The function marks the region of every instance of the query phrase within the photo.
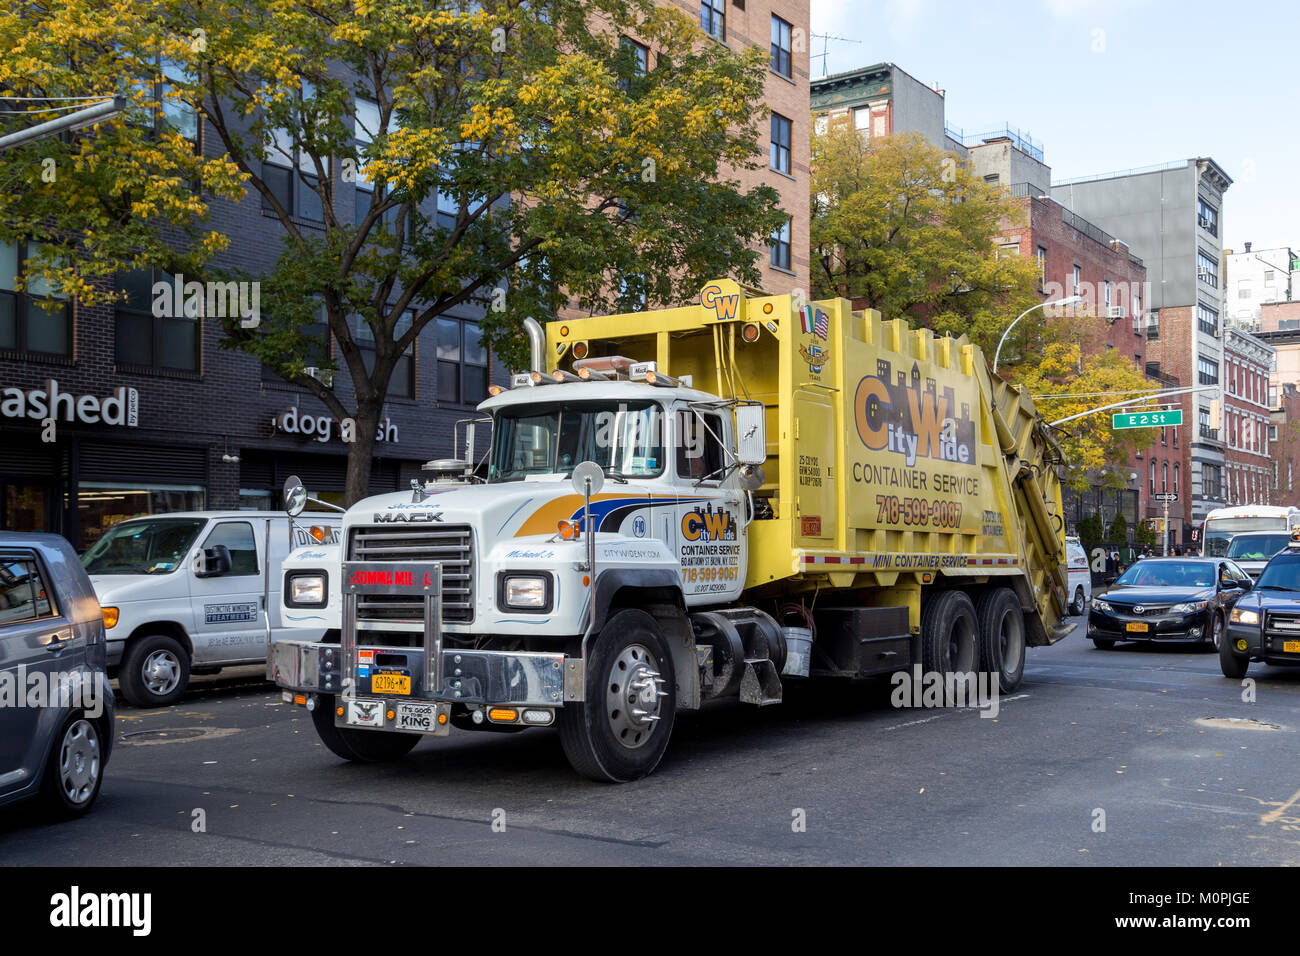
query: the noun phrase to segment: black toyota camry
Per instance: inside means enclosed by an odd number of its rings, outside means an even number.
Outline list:
[[[1124,572],[1106,593],[1093,599],[1088,622],[1088,636],[1098,648],[1109,649],[1118,641],[1145,641],[1217,644],[1228,612],[1238,599],[1252,588],[1251,578],[1232,561],[1221,558],[1147,558],[1139,561]]]

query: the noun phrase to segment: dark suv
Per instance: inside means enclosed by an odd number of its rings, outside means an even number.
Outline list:
[[[114,704],[105,669],[106,635],[100,607],[88,577],[71,545],[58,535],[0,532],[0,807],[38,795],[57,816],[76,816],[88,810],[98,795],[113,739]]]
[[[1300,540],[1293,539],[1288,547],[1273,556],[1261,572],[1254,590],[1233,607],[1227,621],[1226,638],[1219,645],[1221,669],[1225,676],[1238,679],[1245,676],[1250,662],[1259,661],[1276,665],[1300,665]]]

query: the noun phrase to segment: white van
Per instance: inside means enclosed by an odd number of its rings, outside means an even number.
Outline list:
[[[213,674],[223,667],[265,662],[269,641],[283,635],[286,627],[281,615],[282,565],[293,553],[339,542],[342,515],[309,513],[293,518],[281,512],[230,511],[169,513],[126,520],[109,529],[85,554],[82,560],[102,606],[108,638],[107,652],[109,675],[117,676],[123,697],[138,707],[171,705],[185,692],[190,674]],[[293,634],[301,636],[303,623],[297,623]]]
[[[1078,537],[1066,536],[1067,573],[1069,593],[1069,612],[1074,615],[1082,615],[1090,604],[1092,597],[1091,575],[1088,556]]]

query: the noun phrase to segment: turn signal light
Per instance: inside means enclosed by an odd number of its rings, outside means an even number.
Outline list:
[[[110,629],[116,626],[119,620],[119,609],[116,607],[102,607],[102,616],[106,629]]]
[[[341,718],[344,714],[344,707],[340,706],[336,708],[336,715]]]
[[[293,703],[300,706],[306,706],[307,702],[307,698],[305,694],[295,694],[293,697]]]
[[[391,721],[395,719],[395,710],[389,709],[386,714],[387,720]]]
[[[501,708],[493,708],[488,711],[489,719],[495,722],[516,722],[518,719],[518,713],[515,709]]]
[[[446,725],[448,718],[446,713],[439,713],[437,717],[437,723],[440,725]]]

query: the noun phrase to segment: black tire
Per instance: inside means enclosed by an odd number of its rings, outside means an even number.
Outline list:
[[[922,661],[925,672],[943,675],[965,672],[973,675],[979,665],[980,653],[979,629],[974,604],[963,591],[947,590],[930,595],[928,600],[923,599],[921,626]],[[955,702],[947,692],[953,683],[945,679],[945,701],[950,706]]]
[[[654,771],[667,747],[675,721],[676,693],[674,664],[655,618],[643,611],[627,608],[611,616],[593,643],[586,670],[585,702],[566,705],[560,710],[558,723],[563,750],[574,771],[593,781],[623,783],[641,778]],[[659,718],[640,724],[634,709]],[[639,681],[640,691],[631,687]]]
[[[119,685],[124,698],[135,706],[144,708],[169,706],[181,698],[188,685],[190,670],[190,656],[177,640],[167,635],[156,634],[137,638],[129,644],[119,669]]]
[[[1226,622],[1222,614],[1217,612],[1212,615],[1209,624],[1206,628],[1205,642],[1211,650],[1217,651],[1222,643],[1226,638]]]
[[[47,813],[57,819],[68,819],[80,816],[89,810],[97,798],[102,782],[106,757],[103,725],[75,710],[64,722],[53,742],[44,770],[41,785],[41,798]]]
[[[1111,639],[1103,639],[1093,638],[1093,642],[1096,648],[1102,650],[1109,650],[1115,647],[1116,641]]]
[[[1219,643],[1218,653],[1221,670],[1225,678],[1238,679],[1244,678],[1248,670],[1250,661],[1247,657],[1239,656],[1232,650],[1231,643],[1227,638],[1226,631]]]
[[[420,741],[420,735],[388,731],[340,728],[335,726],[335,697],[331,695],[317,695],[317,705],[311,712],[313,724],[323,744],[336,755],[346,760],[364,763],[390,762],[406,756]]]
[[[1080,585],[1076,590],[1073,600],[1069,606],[1069,611],[1072,616],[1079,616],[1083,614],[1086,601],[1083,589]]]
[[[981,594],[976,604],[976,615],[979,628],[980,646],[980,669],[986,673],[998,675],[999,693],[1006,694],[1014,691],[1022,679],[1025,662],[1026,647],[1024,619],[1019,600],[1011,589],[1001,587],[990,589]]]

